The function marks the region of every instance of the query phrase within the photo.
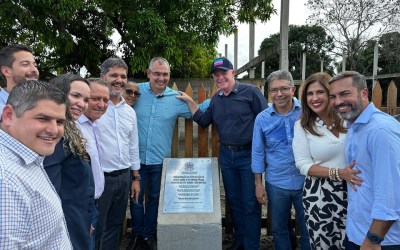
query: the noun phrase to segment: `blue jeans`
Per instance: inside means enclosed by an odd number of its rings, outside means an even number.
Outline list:
[[[145,239],[149,238],[154,237],[156,232],[158,211],[160,191],[162,171],[162,164],[152,165],[147,165],[141,164],[141,167],[139,171],[141,179],[140,183],[141,189],[139,196],[138,203],[131,199],[131,203],[130,209],[132,220],[132,236],[141,235]],[[148,195],[146,202],[144,207],[144,197],[146,189],[146,183],[148,183],[149,190]]]
[[[302,202],[302,189],[297,190],[293,190],[283,189],[276,186],[270,184],[266,181],[266,188],[268,200],[268,208],[271,212],[272,232],[274,242],[274,246],[275,250],[286,250],[291,249],[291,247],[288,227],[288,223],[290,212],[293,203],[295,210],[297,219],[301,230],[301,249],[306,250],[311,249],[309,241],[308,232],[305,223],[304,214],[304,210]]]
[[[259,246],[261,227],[261,207],[256,198],[255,193],[254,175],[251,169],[251,150],[233,151],[220,144],[220,163],[227,204],[228,204],[231,214],[234,231],[234,238],[237,244],[243,245],[245,250],[255,249],[259,250]]]
[[[96,230],[98,218],[98,207],[96,203],[95,205],[95,209],[93,211],[92,215],[92,219],[91,224],[95,229]],[[93,231],[91,237],[90,235],[89,250],[94,250],[95,248],[95,231]]]

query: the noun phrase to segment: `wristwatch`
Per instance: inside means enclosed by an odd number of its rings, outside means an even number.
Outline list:
[[[376,234],[372,233],[368,231],[367,233],[367,237],[369,241],[373,244],[380,244],[384,239],[385,238],[381,238]]]
[[[137,176],[133,176],[132,179],[134,181],[140,181],[140,175],[135,175]]]

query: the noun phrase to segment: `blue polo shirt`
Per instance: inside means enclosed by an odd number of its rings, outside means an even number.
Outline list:
[[[171,146],[173,133],[177,117],[191,118],[192,116],[191,112],[186,102],[176,98],[180,94],[176,91],[168,87],[165,90],[161,95],[155,95],[150,89],[150,82],[147,82],[138,84],[141,95],[137,102],[133,106],[136,112],[139,136],[139,155],[141,164],[150,165],[162,164],[164,158],[171,156]],[[204,101],[198,108],[203,108],[208,106],[208,101]]]
[[[251,145],[253,129],[255,118],[259,113],[267,107],[267,102],[259,89],[252,85],[236,82],[234,87],[229,95],[225,96],[221,91],[214,95],[211,99],[210,105],[204,113],[202,110],[197,110],[192,119],[202,127],[206,127],[212,123],[215,123],[218,133],[220,143],[231,145]]]
[[[346,140],[346,158],[349,163],[355,159],[356,164],[353,169],[358,169],[362,171],[358,176],[363,179],[363,182],[356,192],[352,188],[348,187],[348,211],[346,225],[346,232],[349,240],[359,245],[363,242],[370,227],[373,219],[386,221],[391,220],[395,221],[385,237],[382,245],[400,245],[400,123],[391,116],[376,109],[373,103],[370,103],[353,124],[349,128]]]
[[[254,127],[252,150],[252,169],[253,173],[266,173],[265,178],[268,183],[283,189],[294,190],[298,190],[303,188],[305,176],[301,175],[299,170],[296,166],[292,148],[292,144],[294,133],[294,125],[301,113],[301,106],[298,100],[293,97],[293,109],[286,114],[280,114],[275,111],[274,105],[270,106],[257,116]]]

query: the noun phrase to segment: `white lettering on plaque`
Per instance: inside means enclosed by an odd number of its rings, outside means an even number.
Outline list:
[[[177,159],[173,158],[166,161],[165,187],[163,213],[191,213],[195,212],[202,213],[206,213],[213,212],[213,204],[211,159],[207,158],[183,158]]]

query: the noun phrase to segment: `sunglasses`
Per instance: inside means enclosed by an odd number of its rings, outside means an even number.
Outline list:
[[[142,94],[137,91],[133,91],[132,89],[126,89],[125,92],[127,95],[131,95],[135,94],[133,95],[138,97]]]

